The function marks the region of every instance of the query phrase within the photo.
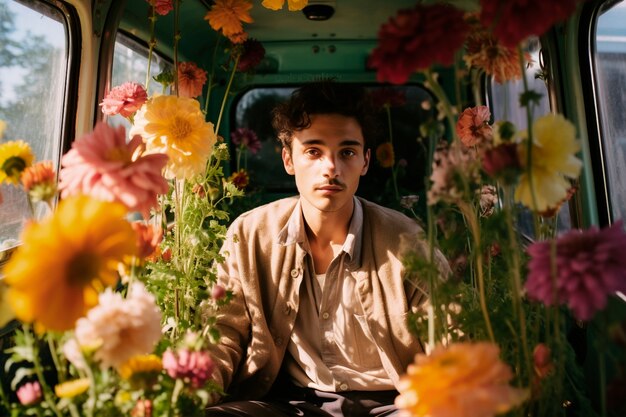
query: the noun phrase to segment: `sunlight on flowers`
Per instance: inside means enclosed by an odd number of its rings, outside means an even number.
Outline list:
[[[118,279],[117,268],[119,263],[137,253],[136,236],[130,225],[124,218],[127,212],[121,204],[97,201],[85,196],[78,196],[64,200],[53,215],[38,223],[29,224],[24,230],[21,237],[23,245],[18,248],[4,268],[5,280],[9,287],[9,299],[17,317],[24,322],[35,322],[47,329],[61,331],[73,328],[77,319],[85,315],[89,309],[97,303],[97,296],[105,287],[114,285]]]
[[[119,367],[118,371],[121,377],[127,380],[140,374],[158,373],[163,370],[163,367],[161,358],[153,354],[141,355],[133,356]]]
[[[406,375],[401,378],[398,387],[399,395],[395,402],[404,417],[490,417],[509,410],[525,401],[528,395],[526,390],[515,388],[508,385],[514,375],[509,366],[500,360],[498,345],[485,342],[457,343],[447,347],[437,346],[430,355],[418,354],[414,364],[409,365]]]
[[[90,383],[89,378],[82,378],[69,381],[59,384],[55,386],[55,394],[60,398],[72,398],[77,396],[85,392],[89,389]]]
[[[135,115],[135,124],[130,132],[131,136],[138,134],[142,136],[146,142],[147,152],[152,153],[161,152],[167,154],[170,158],[166,168],[166,178],[189,179],[204,172],[213,147],[217,140],[212,123],[206,122],[198,101],[194,99],[166,95],[168,96],[157,96],[149,100]]]
[[[19,180],[22,172],[33,163],[34,157],[32,150],[29,144],[22,140],[17,140],[15,141],[9,141],[0,145],[0,184],[5,183],[10,183],[15,185],[19,184]]]
[[[536,120],[533,126],[533,139],[530,166],[527,166],[528,160],[528,145],[523,140],[518,149],[521,165],[525,168],[515,193],[515,200],[536,211],[544,211],[556,205],[566,197],[571,185],[568,178],[576,178],[580,173],[582,166],[582,161],[575,155],[580,149],[580,144],[576,138],[575,126],[561,115],[549,114]]]

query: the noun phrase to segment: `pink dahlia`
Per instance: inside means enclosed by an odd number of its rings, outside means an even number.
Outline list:
[[[231,139],[233,144],[245,149],[249,150],[252,154],[256,154],[261,148],[261,143],[254,131],[248,128],[242,127],[244,128],[238,128],[233,132],[231,134]]]
[[[416,71],[426,69],[436,63],[444,65],[451,65],[454,61],[455,52],[464,44],[469,25],[465,22],[463,12],[453,6],[442,4],[423,5],[419,4],[412,9],[403,9],[380,28],[378,35],[379,42],[369,58],[369,65],[377,70],[377,78],[379,82],[388,81],[395,84],[401,84],[407,81],[411,74]]]
[[[550,241],[535,242],[528,249],[531,259],[528,265],[528,277],[525,287],[530,298],[540,301],[547,305],[560,304],[567,304],[578,320],[590,320],[597,311],[606,306],[608,296],[617,291],[626,291],[626,259],[623,255],[623,249],[626,245],[626,234],[621,227],[623,222],[619,221],[600,231],[596,226],[584,231],[573,230],[563,235],[554,242]],[[551,244],[556,244],[556,278],[552,274],[552,265]]]
[[[113,88],[107,95],[100,104],[102,107],[102,112],[107,115],[115,115],[119,114],[125,117],[131,117],[147,100],[147,93],[143,86],[137,83],[131,82],[127,82],[119,86]]]
[[[98,123],[93,132],[85,135],[73,143],[72,148],[62,159],[62,169],[59,174],[61,195],[64,198],[72,195],[81,194],[89,195],[100,200],[121,202],[131,210],[140,212],[147,218],[151,208],[157,206],[157,195],[168,192],[168,184],[161,174],[168,160],[167,155],[161,153],[147,154],[143,153],[143,144],[140,136],[136,136],[126,144],[125,128],[121,126],[114,128],[104,123]]]
[[[556,23],[566,19],[575,11],[578,0],[560,0],[556,1],[534,0],[480,0],[481,7],[480,20],[485,27],[493,27],[493,34],[505,46],[513,48],[530,35],[540,36]]]
[[[207,79],[207,72],[199,67],[193,62],[183,62],[178,64],[178,82],[179,96],[193,98],[200,96],[204,85]]]
[[[484,145],[488,145],[492,141],[493,135],[492,127],[488,124],[491,116],[490,109],[486,106],[477,106],[465,109],[460,115],[456,125],[456,133],[463,144],[468,147]]]
[[[174,352],[169,349],[164,352],[162,359],[163,367],[170,376],[175,379],[181,379],[185,382],[189,383],[195,388],[201,388],[211,376],[215,365],[208,352],[204,351],[195,351],[184,348]]]
[[[29,405],[34,404],[38,402],[42,399],[42,394],[41,385],[36,381],[32,382],[28,382],[21,386],[17,391],[17,395],[19,402],[23,405]]]
[[[248,72],[253,70],[262,61],[265,56],[265,49],[261,43],[257,40],[253,38],[249,38],[244,41],[242,45],[243,46],[243,50],[239,59],[238,63],[237,70],[241,72]]]

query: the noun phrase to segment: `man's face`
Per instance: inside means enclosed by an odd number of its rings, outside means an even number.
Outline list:
[[[295,175],[296,185],[304,203],[326,213],[351,208],[353,196],[358,188],[360,176],[365,175],[369,166],[370,151],[364,149],[364,138],[361,128],[356,119],[336,114],[311,115],[311,127],[295,132],[290,152],[284,148],[282,154],[285,170],[291,175]]]

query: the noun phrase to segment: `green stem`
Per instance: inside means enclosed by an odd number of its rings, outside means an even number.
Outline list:
[[[151,4],[151,14],[149,19],[150,25],[150,39],[149,43],[147,69],[146,80],[145,84],[146,92],[150,91],[149,90],[149,86],[151,77],[151,66],[153,54],[154,49],[156,45],[155,29],[156,19],[157,21],[156,12],[156,4]]]
[[[453,137],[456,137],[456,132],[455,128],[456,122],[452,106],[449,101],[444,91],[439,83],[438,83],[430,70],[425,70],[424,74],[431,90],[437,99],[442,105],[445,116],[447,118]]]
[[[2,401],[2,405],[9,414],[11,411],[11,407],[5,392],[4,391],[2,384],[0,384],[0,400]]]
[[[221,36],[218,36],[216,41],[211,64],[211,71],[209,76],[206,96],[205,100],[204,111],[207,116],[209,112],[209,106],[212,88],[213,86],[213,81],[215,73],[215,65],[217,57],[217,53],[219,44],[220,44]]]
[[[66,376],[64,367],[61,367],[59,358],[55,344],[51,334],[47,331],[46,337],[51,356],[60,382],[64,382]]]
[[[181,38],[179,27],[180,7],[180,0],[174,0],[173,4],[174,12],[174,43],[173,47],[174,53],[174,80],[175,86],[176,96],[179,96],[178,66],[179,62],[178,55],[178,50],[179,42]]]
[[[235,59],[231,73],[224,95],[221,105],[220,110],[216,124],[215,133],[218,134],[220,125],[222,118],[225,105],[228,99],[229,92],[237,69],[238,64],[241,54],[237,54]]]

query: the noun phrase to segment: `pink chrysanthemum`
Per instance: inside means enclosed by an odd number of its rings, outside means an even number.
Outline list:
[[[193,62],[183,62],[178,64],[178,82],[179,96],[193,98],[200,96],[204,85],[207,79],[207,72],[199,67]]]
[[[174,352],[168,349],[163,354],[162,361],[163,367],[170,376],[175,379],[181,379],[186,382],[191,384],[195,388],[201,388],[211,376],[215,365],[208,352],[204,351],[195,351],[184,348]]]
[[[492,128],[489,124],[491,114],[487,106],[476,106],[464,110],[459,117],[456,126],[456,132],[461,142],[468,147],[486,145],[491,143],[493,136]]]
[[[377,78],[379,82],[388,81],[395,84],[401,84],[407,81],[410,75],[415,71],[425,69],[436,63],[444,65],[449,65],[453,63],[456,51],[463,45],[469,25],[464,21],[464,15],[462,11],[452,6],[443,4],[422,5],[418,4],[412,9],[403,9],[380,28],[378,35],[379,42],[369,59],[369,65],[377,69]]]
[[[253,70],[262,61],[265,56],[265,49],[261,43],[257,40],[253,38],[249,38],[242,43],[243,50],[239,59],[237,70],[241,72],[248,72]]]
[[[233,144],[248,150],[253,154],[255,154],[259,151],[261,147],[261,143],[254,131],[248,128],[242,127],[244,128],[238,128],[233,132],[231,134],[231,139]]]
[[[107,115],[115,115],[119,114],[125,117],[132,116],[147,100],[147,93],[143,86],[137,83],[131,82],[127,82],[119,86],[113,88],[103,100],[100,106],[102,106],[102,112]]]
[[[493,27],[493,34],[501,41],[504,46],[515,47],[528,36],[533,35],[539,36],[546,32],[553,24],[566,19],[575,11],[578,0],[562,0],[556,1],[534,0],[480,0],[481,8],[480,21],[486,27]]]
[[[143,144],[140,136],[136,136],[127,144],[125,137],[125,128],[121,126],[114,128],[99,122],[92,133],[87,134],[73,143],[72,149],[62,158],[62,169],[59,174],[61,194],[63,198],[78,194],[89,195],[103,201],[119,201],[132,211],[137,211],[148,217],[151,208],[157,206],[157,195],[168,192],[168,184],[161,174],[168,160],[167,155],[159,153],[149,154],[142,154]]]
[[[556,246],[556,276],[553,277],[552,241],[535,242],[528,249],[531,259],[528,265],[528,279],[525,286],[529,297],[542,302],[547,305],[560,304],[567,304],[578,320],[590,320],[597,311],[606,306],[608,296],[617,291],[626,291],[626,259],[623,255],[623,249],[626,245],[626,234],[622,228],[622,222],[618,221],[611,226],[601,230],[595,227],[582,231],[573,230],[563,235],[554,242]]]

